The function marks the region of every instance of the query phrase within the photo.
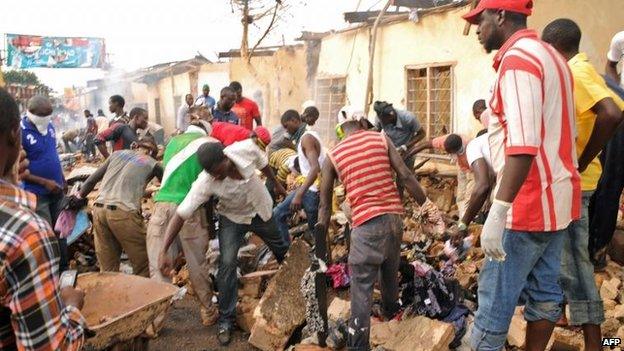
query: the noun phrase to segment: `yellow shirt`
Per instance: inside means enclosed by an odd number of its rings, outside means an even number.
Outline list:
[[[614,93],[609,89],[605,82],[603,77],[599,75],[589,61],[585,53],[579,53],[571,59],[568,63],[574,78],[574,88],[576,112],[576,120],[577,134],[576,145],[577,157],[580,157],[587,144],[592,133],[597,115],[591,110],[597,103],[606,98],[612,98],[619,107],[624,111],[624,102]],[[592,191],[596,189],[602,170],[599,160],[595,158],[581,175],[581,187],[583,191]]]

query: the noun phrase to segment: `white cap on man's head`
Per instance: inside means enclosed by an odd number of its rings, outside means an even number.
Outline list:
[[[355,121],[368,120],[366,116],[364,111],[356,108],[352,106],[347,105],[340,110],[338,114],[338,124],[341,125],[347,122],[351,121]]]

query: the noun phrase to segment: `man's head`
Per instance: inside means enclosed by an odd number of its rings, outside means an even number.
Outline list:
[[[112,113],[123,113],[123,111],[125,104],[125,100],[122,96],[118,95],[114,95],[110,97],[109,102],[109,111]]]
[[[337,133],[339,129],[343,136],[338,138],[341,139],[350,134],[356,131],[363,130],[367,130],[373,127],[363,111],[356,109],[351,106],[345,106],[339,111],[338,120]]]
[[[281,117],[281,123],[285,130],[286,129],[288,133],[292,135],[295,134],[302,124],[302,120],[300,114],[295,110],[286,110]]]
[[[378,118],[383,125],[391,125],[396,123],[397,119],[397,114],[392,104],[388,103],[384,101],[375,101],[373,108],[377,114]]]
[[[27,108],[29,112],[37,116],[43,117],[51,115],[53,113],[53,109],[52,105],[50,101],[46,96],[38,95],[31,98],[28,103]]]
[[[237,99],[237,96],[235,90],[230,87],[225,87],[221,90],[219,106],[222,111],[227,112],[231,110],[231,109],[234,105]]]
[[[210,88],[208,84],[204,84],[202,88],[203,95],[206,97],[209,96],[210,90]]]
[[[573,20],[561,18],[553,21],[544,28],[542,35],[542,39],[546,42],[550,44],[568,60],[575,56],[579,51],[580,44],[582,33],[580,28]]]
[[[19,123],[20,123],[20,113],[17,103],[5,89],[0,88],[0,168],[0,178],[8,178],[11,174],[14,166],[18,159],[21,148],[21,139]]]
[[[222,180],[229,176],[233,165],[231,162],[224,154],[224,148],[223,144],[215,142],[210,142],[202,144],[198,149],[197,156],[200,164],[204,170],[218,180]]]
[[[204,120],[198,119],[191,121],[187,130],[188,133],[190,131],[188,130],[200,132],[205,135],[210,135],[212,131],[212,125],[208,122]]]
[[[487,53],[500,49],[507,39],[516,32],[527,27],[527,17],[532,14],[533,0],[481,0],[475,9],[462,17],[471,24],[478,25],[477,34],[480,42],[484,47]]]
[[[87,109],[88,110],[84,110],[84,114],[85,118],[87,118],[92,117],[92,116],[91,112]]]
[[[158,149],[157,145],[153,136],[149,135],[146,135],[139,138],[139,140],[132,144],[132,148],[140,152],[153,158],[156,158],[158,153]]]
[[[97,112],[98,117],[102,117],[105,116],[103,111],[102,109],[98,109]]]
[[[230,83],[230,88],[231,88],[235,91],[236,95],[236,100],[237,102],[241,100],[242,98],[243,89],[241,83],[237,81],[234,81]]]
[[[450,154],[462,154],[465,152],[462,138],[459,135],[455,134],[451,134],[449,135],[448,135],[444,143],[444,147],[446,152]]]
[[[472,108],[474,118],[475,117],[479,122],[483,112],[487,109],[486,102],[483,98],[479,100],[475,101]]]
[[[131,110],[130,115],[129,115],[134,124],[134,126],[138,129],[146,129],[148,126],[148,114],[146,110],[142,108],[138,107],[136,107]]]
[[[192,94],[186,94],[185,99],[185,101],[188,106],[192,106],[194,102],[194,98]]]
[[[257,126],[253,131],[252,133],[252,137],[255,141],[258,146],[264,151],[268,145],[271,141],[271,134],[269,130],[265,127],[261,126]]]
[[[302,120],[308,125],[310,126],[314,126],[320,115],[319,110],[314,106],[310,106],[305,108],[301,116]]]

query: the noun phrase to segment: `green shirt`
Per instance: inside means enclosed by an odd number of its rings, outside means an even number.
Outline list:
[[[154,202],[171,202],[179,205],[184,199],[190,190],[193,183],[203,170],[199,162],[196,154],[193,154],[176,169],[171,174],[166,181],[166,183],[162,184],[160,190],[154,198]],[[164,153],[163,164],[166,172],[169,161],[178,153],[186,147],[192,142],[197,139],[204,136],[200,133],[186,133],[173,137],[168,143]]]

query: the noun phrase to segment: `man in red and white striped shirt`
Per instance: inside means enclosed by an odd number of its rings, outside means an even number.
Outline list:
[[[563,239],[568,226],[580,217],[580,177],[577,168],[575,145],[575,111],[573,91],[573,79],[565,60],[549,45],[538,39],[537,33],[526,28],[527,18],[532,12],[533,0],[481,0],[476,9],[464,16],[467,21],[478,25],[477,36],[487,52],[499,50],[494,59],[494,68],[498,74],[489,105],[492,113],[489,124],[489,138],[493,167],[498,176],[495,198],[481,236],[482,247],[489,259],[481,269],[479,285],[479,304],[472,336],[472,348],[476,350],[498,350],[503,348],[511,319],[516,305],[522,296],[525,303],[525,318],[527,322],[526,349],[542,349],[546,347],[556,321],[560,318],[563,295],[558,283]]]
[[[351,316],[349,325],[348,350],[369,350],[369,341],[373,286],[379,275],[385,318],[391,318],[397,313],[398,285],[397,276],[400,259],[400,246],[403,234],[403,224],[400,216],[404,210],[393,175],[393,169],[397,174],[399,179],[421,207],[420,211],[438,233],[444,232],[444,223],[436,206],[429,200],[413,174],[405,164],[392,142],[382,133],[367,130],[372,126],[362,113],[355,112],[348,116],[340,116],[340,126],[347,137],[330,151],[322,166],[320,204],[318,225],[325,230],[329,226],[334,181],[337,177],[345,186],[347,200],[352,208],[352,227],[349,258],[348,260],[351,273]]]

